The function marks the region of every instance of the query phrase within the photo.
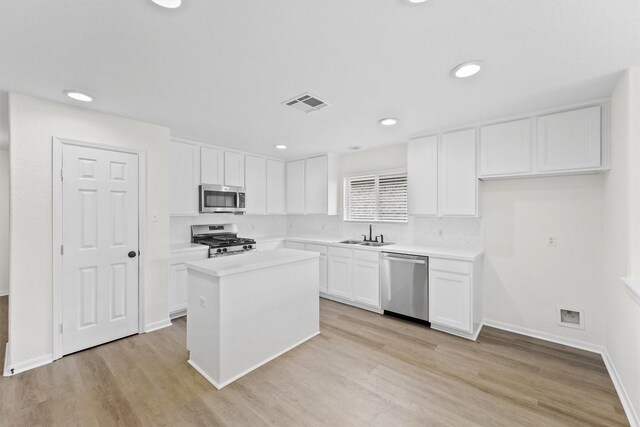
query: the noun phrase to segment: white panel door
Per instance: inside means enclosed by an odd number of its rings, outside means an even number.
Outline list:
[[[266,208],[267,214],[285,214],[285,165],[283,161],[267,160],[266,165],[266,180],[267,184],[266,191]]]
[[[438,206],[439,214],[443,216],[452,215],[477,216],[477,202],[476,147],[475,128],[442,135],[439,149],[438,170]]]
[[[286,163],[286,210],[288,214],[305,214],[305,160],[298,160],[296,161],[291,161]]]
[[[218,149],[206,147],[201,147],[200,159],[201,167],[201,183],[203,184],[224,185],[224,162],[223,151]]]
[[[266,159],[252,156],[245,156],[245,170],[246,214],[266,214],[266,190],[267,186],[266,173]]]
[[[351,299],[351,283],[352,265],[353,261],[349,258],[338,257],[332,256],[328,256],[328,268],[327,291],[328,294],[348,299]]]
[[[429,276],[429,318],[432,323],[445,326],[462,331],[472,333],[471,307],[471,281],[469,276],[447,272],[435,271],[431,270]]]
[[[514,175],[532,172],[531,161],[531,119],[524,119],[482,127],[480,131],[480,176],[491,176]]]
[[[328,179],[327,174],[328,160],[327,156],[321,156],[306,159],[305,172],[305,212],[311,214],[327,214],[328,192]]]
[[[170,213],[174,215],[196,215],[198,212],[198,188],[196,171],[197,167],[197,159],[198,147],[192,144],[175,141],[170,142],[170,152],[169,165]]]
[[[412,215],[437,215],[438,211],[438,136],[430,136],[409,141],[407,149],[407,168],[408,190],[408,212]]]
[[[63,355],[130,335],[138,333],[138,155],[66,145],[63,149],[63,238],[64,250],[62,272],[63,335]]]
[[[244,179],[244,155],[239,153],[231,152],[224,152],[224,185],[231,186],[244,187],[245,184]]]
[[[542,171],[556,171],[600,167],[601,163],[601,106],[596,106],[577,110],[537,117],[537,151],[538,155],[537,170]]]
[[[354,263],[354,299],[359,302],[368,305],[378,308],[380,307],[380,294],[379,271],[379,264],[377,263],[365,262],[356,260]]]

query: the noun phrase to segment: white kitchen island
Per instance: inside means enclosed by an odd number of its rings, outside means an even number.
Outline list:
[[[317,253],[288,249],[277,249],[269,251],[240,254],[187,263],[189,283],[188,295],[187,347],[190,351],[189,363],[212,384],[219,389],[302,343],[319,334],[319,257]]]

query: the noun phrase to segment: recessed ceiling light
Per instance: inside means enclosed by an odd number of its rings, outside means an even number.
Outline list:
[[[384,118],[379,120],[379,123],[384,126],[392,126],[398,123],[399,119],[391,117],[387,118]]]
[[[281,144],[274,145],[275,148],[280,150],[284,150],[287,149],[287,146],[282,144]]]
[[[75,100],[85,102],[91,102],[95,99],[94,98],[93,96],[85,93],[73,90],[66,90],[62,92],[67,95],[69,97]]]
[[[419,3],[423,3],[427,1],[428,0],[407,0],[411,3],[417,4]]]
[[[464,78],[472,76],[478,73],[481,68],[480,61],[471,61],[460,64],[453,68],[451,72],[451,76],[457,78]]]
[[[182,0],[152,0],[154,3],[162,7],[172,9],[177,8],[181,6]]]

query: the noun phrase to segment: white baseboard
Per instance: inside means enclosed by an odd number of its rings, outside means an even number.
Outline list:
[[[194,362],[190,358],[187,362],[195,369],[206,379],[219,390],[229,384],[246,375],[256,369],[273,360],[296,347],[313,338],[322,332],[318,331],[310,336],[296,343],[282,351],[272,356],[250,368],[237,375],[226,381],[220,384],[218,383],[212,378]]]
[[[349,300],[344,298],[338,297],[321,292],[319,295],[322,298],[330,300],[344,304],[352,306],[379,314],[383,314],[383,310],[365,305],[354,301]]]
[[[485,319],[483,322],[485,326],[491,327],[531,337],[571,347],[600,354],[602,353],[602,346],[579,340],[572,339],[549,333],[535,330],[514,325],[498,321]]]
[[[10,375],[10,371],[8,370],[9,362],[9,357],[10,353],[9,342],[7,342],[5,346],[5,355],[4,359],[3,376],[5,376],[5,377]]]
[[[640,418],[635,410],[618,373],[606,348],[600,345],[590,343],[579,340],[572,339],[544,332],[534,330],[492,320],[484,320],[484,325],[511,332],[571,347],[600,354],[608,371],[631,427],[640,427]]]
[[[4,376],[10,376],[18,374],[53,362],[53,354],[48,354],[34,358],[15,364],[5,363]],[[8,361],[8,351],[5,358],[5,362]],[[7,351],[8,349],[8,343],[7,345]]]
[[[618,373],[606,348],[602,348],[602,353],[603,360],[620,399],[631,427],[640,427],[640,419],[634,408]]]
[[[0,290],[0,297],[7,296],[9,295],[9,290]]]
[[[163,320],[146,324],[145,327],[144,333],[148,333],[161,329],[168,327],[172,325],[171,321],[172,320],[168,318]]]

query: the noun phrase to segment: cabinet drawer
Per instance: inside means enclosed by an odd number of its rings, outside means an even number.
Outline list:
[[[434,258],[429,258],[430,270],[434,270],[467,275],[471,275],[471,263],[466,261],[452,260],[448,259]]]
[[[284,246],[285,248],[292,249],[301,250],[305,250],[305,244],[300,242],[286,241],[285,240]]]
[[[355,259],[363,261],[378,263],[379,261],[379,252],[375,251],[359,250],[353,250]]]
[[[206,249],[195,251],[187,252],[183,252],[170,255],[170,265],[182,264],[186,262],[202,260],[208,258],[208,248],[204,248]]]
[[[316,252],[322,254],[327,254],[327,247],[322,245],[312,244],[307,243],[306,246],[306,250],[309,251]]]
[[[352,258],[353,254],[351,249],[342,248],[334,247],[329,247],[329,251],[328,252],[330,256],[342,257],[347,258]]]

